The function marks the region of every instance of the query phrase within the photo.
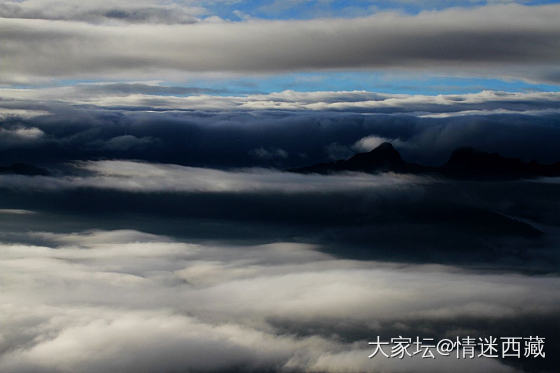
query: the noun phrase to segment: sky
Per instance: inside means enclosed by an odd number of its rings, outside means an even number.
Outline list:
[[[0,371],[10,373],[187,372],[555,372],[559,366],[560,330],[560,178],[557,174],[461,177],[445,172],[458,149],[470,148],[490,159],[508,157],[510,164],[560,169],[560,1],[270,0],[5,0],[0,2]],[[546,338],[546,359],[370,359],[370,341],[401,336],[430,338],[536,336]],[[298,173],[301,167],[340,161],[390,142],[410,171],[386,170],[373,174],[354,170],[328,174]]]

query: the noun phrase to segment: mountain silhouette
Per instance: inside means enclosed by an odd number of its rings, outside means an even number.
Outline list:
[[[438,170],[446,176],[460,178],[466,177],[473,178],[515,178],[530,177],[553,176],[560,176],[560,162],[552,164],[542,164],[532,161],[527,163],[518,158],[510,158],[504,157],[496,153],[490,153],[477,150],[471,147],[464,147],[456,150],[452,153],[447,163]]]
[[[308,173],[327,174],[347,171],[373,173],[388,172],[438,175],[452,178],[497,179],[504,179],[549,176],[560,176],[560,162],[552,164],[542,164],[532,161],[527,163],[517,158],[508,158],[495,153],[489,153],[469,147],[459,148],[453,151],[449,159],[444,165],[437,167],[426,166],[404,161],[392,144],[385,142],[369,152],[357,154],[347,159],[288,170],[292,172],[310,174]]]
[[[325,174],[337,172],[349,171],[373,173],[380,172],[398,172],[402,173],[419,172],[429,169],[416,164],[406,162],[402,159],[399,153],[391,143],[385,142],[369,152],[363,153],[359,153],[346,160],[339,160],[332,162],[322,163],[306,167],[292,169],[291,172],[306,173],[314,173]]]

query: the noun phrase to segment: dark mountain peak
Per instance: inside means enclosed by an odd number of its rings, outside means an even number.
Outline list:
[[[455,150],[451,155],[447,163],[442,167],[443,171],[454,176],[477,177],[477,176],[496,177],[501,177],[506,176],[517,177],[531,174],[532,173],[528,165],[524,163],[521,159],[504,157],[496,153],[485,152],[471,147],[463,147]]]
[[[529,177],[552,176],[560,176],[560,162],[553,164],[541,164],[534,161],[527,163],[517,158],[510,158],[504,157],[497,153],[491,153],[479,150],[472,147],[462,147],[453,151],[447,163],[440,167],[430,167],[404,161],[391,143],[385,142],[369,152],[357,154],[348,159],[289,170],[293,172],[325,174],[339,172],[349,171],[373,173],[384,172],[392,172],[436,175],[461,179],[513,179]]]
[[[392,171],[397,172],[412,172],[419,166],[407,163],[401,157],[398,151],[394,148],[392,144],[388,142],[384,142],[377,147],[370,151],[365,153],[359,153],[346,160],[340,160],[333,162],[319,164],[311,166],[290,170],[294,172],[309,173],[329,173],[345,171],[366,172],[371,173]]]
[[[502,156],[497,153],[492,153],[486,152],[476,149],[472,147],[460,147],[452,152],[447,164],[466,164],[480,162],[497,162],[502,163],[506,162],[519,164],[523,162],[519,159],[515,158],[507,158]]]
[[[384,171],[395,170],[395,168],[400,169],[404,166],[405,163],[402,159],[398,151],[394,148],[392,144],[385,142],[380,145],[369,152],[365,153],[358,153],[344,162],[346,162],[345,166],[354,171]]]
[[[397,160],[401,160],[400,154],[399,153],[390,142],[384,142],[378,146],[367,153],[370,157],[373,156],[380,158]]]
[[[382,152],[391,153],[396,153],[398,154],[397,150],[394,147],[390,142],[384,142],[378,146],[370,151],[369,153],[373,153],[377,152],[378,153]]]

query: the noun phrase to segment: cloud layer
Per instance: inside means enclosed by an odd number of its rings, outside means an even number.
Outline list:
[[[408,114],[421,117],[434,118],[442,118],[456,116],[515,114],[538,115],[559,113],[560,92],[509,92],[485,90],[477,93],[436,95],[406,94],[390,94],[365,91],[327,91],[305,92],[289,90],[264,94],[234,95],[217,95],[218,91],[196,87],[174,86],[163,86],[155,84],[125,83],[100,83],[50,88],[0,88],[0,92],[5,98],[1,107],[14,117],[26,117],[24,109],[30,109],[28,117],[36,116],[47,112],[36,110],[36,106],[56,110],[57,105],[92,106],[103,108],[127,110],[190,111],[271,111],[352,112],[374,114]]]
[[[0,52],[3,56],[3,69],[0,79],[6,82],[29,81],[38,78],[98,78],[102,76],[151,77],[170,72],[190,73],[195,72],[262,73],[324,69],[352,69],[375,68],[451,71],[486,73],[491,71],[500,75],[545,81],[558,82],[560,28],[557,21],[560,15],[560,5],[528,6],[509,4],[488,6],[472,9],[457,8],[414,15],[381,13],[365,18],[292,21],[199,22],[191,25],[97,25],[72,21],[13,18],[0,18],[2,31]]]
[[[157,0],[115,0],[111,1],[99,0],[78,3],[66,0],[49,0],[45,1],[29,0],[18,1],[6,0],[0,6],[0,17],[16,19],[21,18],[25,19],[48,20],[79,21],[95,24],[144,23],[185,24],[197,22],[200,16],[206,14],[204,7],[196,6],[195,1],[185,1],[179,3]]]
[[[54,176],[34,177],[15,175],[0,175],[0,182],[4,188],[25,188],[42,190],[76,188],[95,188],[119,190],[133,192],[191,192],[224,193],[252,192],[261,193],[272,192],[303,193],[361,190],[379,187],[397,187],[401,184],[420,184],[427,181],[423,178],[407,175],[376,175],[358,174],[325,176],[321,175],[305,175],[262,169],[249,169],[229,172],[218,170],[171,165],[151,164],[129,161],[92,161],[75,164],[79,169],[93,172],[88,176],[74,176],[58,177]]]
[[[133,159],[201,167],[272,167],[284,169],[348,157],[356,152],[369,150],[382,139],[392,142],[407,161],[429,164],[443,164],[458,146],[471,146],[512,157],[549,162],[560,161],[560,154],[555,139],[560,136],[558,124],[560,96],[557,92],[518,92],[482,91],[474,94],[424,95],[386,94],[363,91],[282,92],[266,94],[236,95],[201,94],[202,88],[169,86],[143,83],[87,84],[49,88],[2,88],[0,93],[5,99],[0,102],[0,112],[5,112],[0,133],[0,154],[5,163],[14,162],[46,163],[98,159]]]
[[[489,370],[499,372],[516,372],[513,368],[491,359],[430,361],[370,359],[367,341],[377,335],[420,333],[441,336],[505,332],[522,320],[533,317],[549,318],[558,313],[558,278],[482,274],[438,266],[399,266],[369,262],[338,260],[319,252],[311,245],[278,242],[256,246],[223,246],[182,242],[165,237],[127,230],[123,231],[96,231],[62,234],[34,232],[19,236],[34,244],[2,244],[0,277],[5,286],[0,296],[2,309],[0,366],[4,372],[137,371],[219,371],[240,369],[246,371],[405,371],[414,366],[415,371],[446,371],[451,365],[455,371]],[[489,327],[467,321],[470,317],[493,320],[495,327]],[[216,359],[199,358],[217,355]]]

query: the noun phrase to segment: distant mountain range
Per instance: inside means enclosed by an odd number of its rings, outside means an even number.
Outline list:
[[[438,175],[453,178],[482,179],[509,179],[551,176],[560,176],[560,162],[552,164],[541,164],[534,161],[525,162],[520,159],[504,157],[496,153],[485,152],[469,147],[459,148],[453,151],[448,161],[443,165],[438,167],[426,166],[404,161],[398,152],[391,143],[385,142],[369,152],[357,154],[348,159],[312,165],[288,170],[292,172],[311,174],[309,173],[327,174],[352,171],[357,172],[374,173],[387,172]]]

